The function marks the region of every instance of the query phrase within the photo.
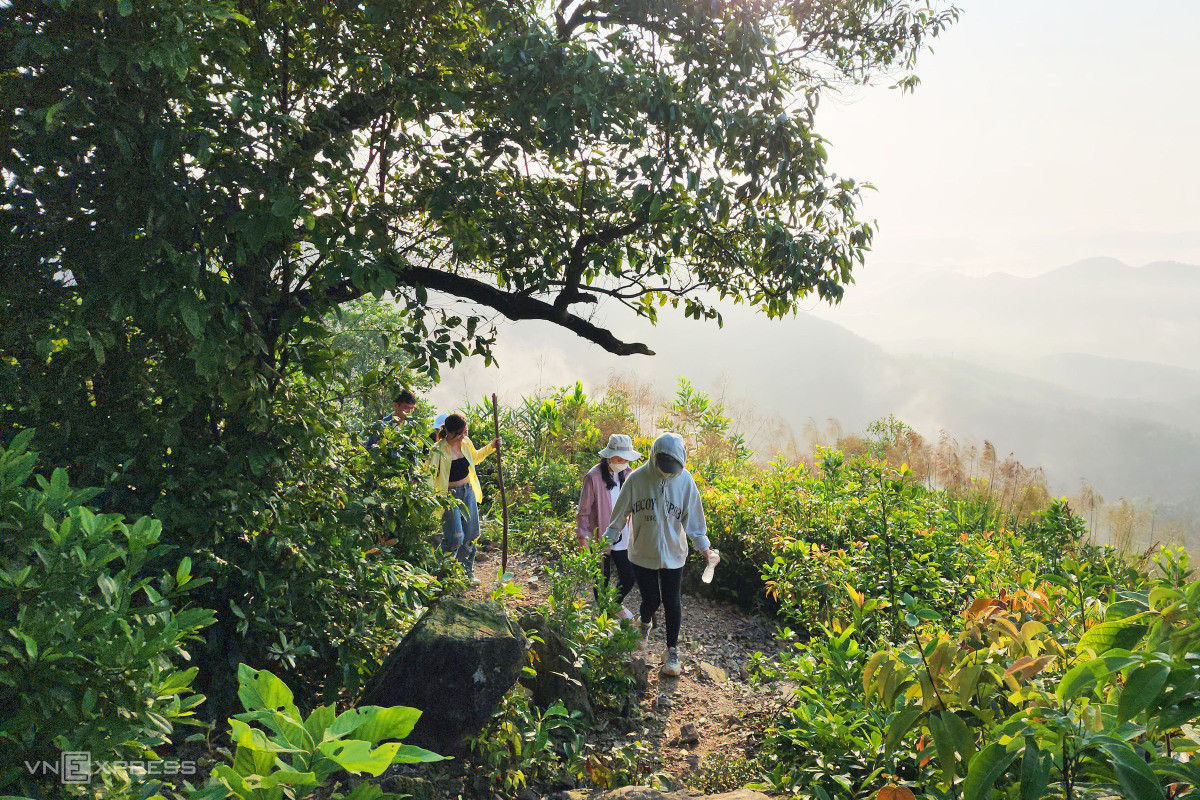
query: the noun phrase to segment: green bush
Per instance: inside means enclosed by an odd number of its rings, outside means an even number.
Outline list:
[[[187,606],[190,592],[208,581],[191,576],[191,561],[185,557],[167,571],[159,571],[169,549],[159,544],[160,522],[144,517],[129,525],[118,514],[98,514],[86,505],[99,490],[70,488],[65,470],[55,469],[49,479],[35,474],[36,455],[27,450],[33,434],[27,430],[0,451],[0,714],[0,790],[46,797],[69,790],[54,776],[32,776],[24,762],[57,762],[63,751],[89,751],[94,762],[155,759],[154,749],[169,742],[177,724],[187,722],[203,697],[190,690],[198,668],[180,669],[190,657],[185,645],[214,620],[211,610]],[[92,784],[112,797],[130,778],[127,772],[101,773]]]
[[[982,797],[994,791],[1006,797],[1123,797],[1138,800],[1196,797],[1200,774],[1192,757],[1200,748],[1195,724],[1200,717],[1200,581],[1192,580],[1186,553],[1163,551],[1154,575],[1139,565],[1123,565],[1110,559],[1112,552],[1089,548],[1083,559],[1067,554],[1061,572],[1000,595],[977,597],[951,631],[925,630],[918,640],[876,653],[864,666],[863,683],[868,701],[888,715],[887,748],[901,780],[933,798]]]
[[[343,771],[355,775],[365,774],[378,777],[392,764],[440,761],[442,757],[429,751],[399,742],[410,734],[422,711],[402,706],[387,708],[367,705],[337,713],[333,704],[316,707],[308,716],[302,716],[286,683],[267,671],[256,671],[243,664],[238,668],[239,698],[245,711],[230,718],[230,737],[235,748],[230,763],[216,766],[207,787],[190,795],[189,800],[278,800],[284,796],[298,800],[316,795],[334,800],[399,800],[400,795],[386,794],[377,786],[363,782],[348,793],[333,791],[332,776]]]
[[[795,642],[790,631],[784,630],[783,638],[789,645],[777,666],[760,664],[754,676],[760,680],[786,678],[797,686],[790,704],[765,731],[764,741],[757,754],[758,767],[766,778],[760,787],[809,800],[861,797],[865,786],[878,776],[883,764],[882,749],[886,713],[872,706],[862,694],[861,673],[869,653],[861,647],[853,625],[838,631],[826,627],[816,632],[808,642]]]
[[[698,480],[711,544],[720,551],[722,560],[714,575],[711,591],[717,596],[746,606],[763,605],[775,608],[763,591],[762,571],[765,565],[772,564],[779,541],[794,535],[800,523],[795,504],[806,492],[807,485],[802,467],[775,464],[767,469],[745,467],[730,472],[713,481]]]
[[[433,511],[439,504],[424,475],[423,431],[389,430],[377,448],[366,450],[344,430],[332,427],[312,450],[278,454],[290,478],[274,495],[264,496],[249,490],[213,499],[216,534],[208,539],[189,533],[197,571],[215,578],[211,594],[219,619],[206,637],[208,657],[223,667],[202,674],[216,720],[235,710],[236,694],[232,665],[241,662],[272,669],[284,677],[305,703],[328,702],[352,695],[452,574],[424,540],[436,528]]]
[[[550,575],[550,590],[545,604],[538,609],[549,622],[577,652],[581,663],[584,681],[594,706],[620,709],[635,685],[628,664],[628,653],[636,647],[637,638],[632,625],[618,623],[615,580],[606,592],[594,593],[602,579],[600,543],[583,550],[575,549],[564,557]]]

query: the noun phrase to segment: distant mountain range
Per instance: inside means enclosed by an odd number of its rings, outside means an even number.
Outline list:
[[[814,309],[814,313],[895,350],[929,354],[1020,355],[1027,357],[1067,354],[1083,354],[1200,370],[1200,267],[1172,262],[1159,262],[1134,268],[1112,258],[1087,259],[1028,279],[998,272],[979,278],[949,272],[929,273],[906,279],[901,273],[863,275],[863,285],[848,288],[844,302],[839,307]]]
[[[703,388],[723,386],[729,405],[747,404],[762,415],[786,422],[799,436],[808,421],[836,418],[847,431],[861,430],[871,421],[892,412],[931,438],[944,430],[961,442],[991,440],[1002,456],[1011,452],[1026,466],[1043,466],[1055,491],[1070,495],[1087,479],[1106,499],[1152,497],[1167,514],[1200,527],[1200,267],[1162,262],[1135,269],[1111,259],[1090,259],[1030,279],[998,274],[975,278],[950,273],[849,288],[843,306],[773,322],[737,306],[727,310],[725,328],[665,316],[657,329],[619,315],[608,325],[620,336],[650,343],[657,357],[618,359],[542,323],[521,323],[501,331],[498,373],[482,370],[478,364],[457,371],[442,387],[442,397],[476,397],[499,380],[509,395],[580,379],[594,387],[613,373],[631,373],[667,394],[681,375]],[[757,448],[770,450],[770,441],[755,441]]]

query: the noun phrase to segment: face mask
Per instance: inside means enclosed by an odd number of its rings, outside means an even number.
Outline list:
[[[683,465],[673,457],[665,453],[660,453],[656,455],[655,462],[657,469],[668,479],[673,478],[683,471]]]
[[[608,461],[609,467],[611,472],[616,473],[622,472],[626,468],[629,466],[629,462],[622,459],[614,458],[610,458]]]

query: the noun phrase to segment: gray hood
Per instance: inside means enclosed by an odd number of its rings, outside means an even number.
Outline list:
[[[604,535],[614,543],[620,539],[627,520],[630,527],[628,551],[630,563],[649,569],[677,569],[684,566],[688,553],[687,538],[691,539],[697,550],[704,551],[710,547],[700,494],[692,475],[685,469],[673,476],[664,474],[655,463],[658,455],[667,454],[686,466],[686,452],[683,440],[678,434],[668,433],[658,437],[653,444],[648,461],[637,469],[627,478],[614,501],[609,524]]]
[[[686,469],[686,449],[682,437],[674,433],[663,433],[654,441],[650,452],[648,462],[659,475],[665,478],[675,477],[661,472],[656,465],[657,454],[664,453],[675,459]]]

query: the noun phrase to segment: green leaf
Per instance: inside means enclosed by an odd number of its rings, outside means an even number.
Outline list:
[[[264,776],[270,774],[278,758],[274,752],[254,747],[238,745],[235,749],[232,767],[241,776]]]
[[[384,795],[383,790],[376,784],[365,782],[358,785],[350,794],[346,795],[345,800],[380,800]]]
[[[423,712],[417,709],[401,706],[387,708],[375,706],[365,706],[354,710],[366,717],[356,730],[355,737],[374,743],[389,739],[403,739],[409,735]],[[336,721],[334,727],[338,726]]]
[[[933,737],[941,773],[942,787],[947,789],[953,785],[957,772],[956,750],[953,739],[942,718],[946,714],[952,712],[940,711],[930,715],[928,726]]]
[[[1136,621],[1145,615],[1138,614],[1127,618],[1102,622],[1094,626],[1084,633],[1077,645],[1077,653],[1081,655],[1089,651],[1096,655],[1101,655],[1113,649],[1131,649],[1139,643],[1149,627]]]
[[[393,763],[423,763],[440,761],[445,760],[445,757],[438,754],[413,745],[402,745],[397,751],[393,759]]]
[[[133,8],[131,0],[118,0],[117,6],[120,16],[127,17],[133,13]]]
[[[180,316],[189,332],[192,336],[197,338],[201,335],[203,328],[200,319],[198,301],[194,295],[187,293],[182,296],[179,303],[179,308]]]
[[[262,790],[281,785],[308,787],[317,786],[318,780],[314,772],[302,772],[290,770],[276,769],[263,777],[258,785]]]
[[[1115,775],[1124,792],[1124,797],[1134,800],[1166,800],[1161,785],[1151,768],[1131,746],[1123,742],[1111,740],[1101,744],[1101,748],[1112,757]]]
[[[974,736],[971,730],[958,714],[948,711],[942,713],[941,720],[952,740],[962,762],[965,767],[976,752]]]
[[[268,738],[264,732],[249,725],[245,722],[235,718],[229,720],[231,731],[231,738],[238,747],[269,753],[290,752],[300,752],[298,748],[290,747]]]
[[[1049,754],[1043,755],[1038,747],[1036,740],[1033,736],[1026,736],[1022,761],[1020,782],[1021,792],[1021,800],[1041,800],[1050,778],[1052,760]]]
[[[963,787],[963,800],[982,800],[988,796],[993,786],[1018,755],[1018,751],[1009,752],[1006,747],[994,742],[981,750],[971,760]]]
[[[891,755],[904,737],[912,728],[917,719],[922,715],[923,709],[920,704],[907,706],[896,714],[889,725],[885,746],[885,752]]]
[[[1149,706],[1162,690],[1165,685],[1171,669],[1166,663],[1157,662],[1141,665],[1130,674],[1120,695],[1118,703],[1118,724],[1132,718]]]
[[[1189,698],[1178,704],[1173,704],[1163,709],[1158,715],[1158,730],[1169,730],[1191,722],[1200,717],[1200,699],[1194,698]]]
[[[314,742],[321,742],[325,737],[326,731],[336,718],[335,706],[331,704],[318,707],[312,711],[308,718],[304,720],[304,726]]]
[[[184,671],[177,671],[171,674],[160,686],[158,690],[158,696],[163,697],[175,695],[188,688],[198,673],[198,668],[193,667]]]
[[[189,582],[190,578],[191,565],[192,563],[190,557],[185,556],[178,565],[175,577],[177,586],[182,586]]]
[[[266,709],[281,709],[298,719],[298,711],[293,701],[293,694],[284,682],[266,670],[255,670],[244,664],[240,664],[238,671],[239,687],[238,696],[247,711]]]
[[[323,742],[318,746],[321,752],[344,769],[353,773],[367,773],[377,778],[393,761],[401,745],[397,742],[387,743],[374,748],[366,741],[354,739],[345,741],[337,740]]]
[[[212,770],[212,780],[225,786],[239,798],[250,800],[256,796],[248,782],[232,765],[220,764]],[[246,774],[258,774],[249,772]]]
[[[1056,689],[1056,694],[1061,702],[1065,702],[1091,687],[1098,681],[1107,675],[1104,659],[1095,658],[1088,661],[1078,664],[1067,671]]]

